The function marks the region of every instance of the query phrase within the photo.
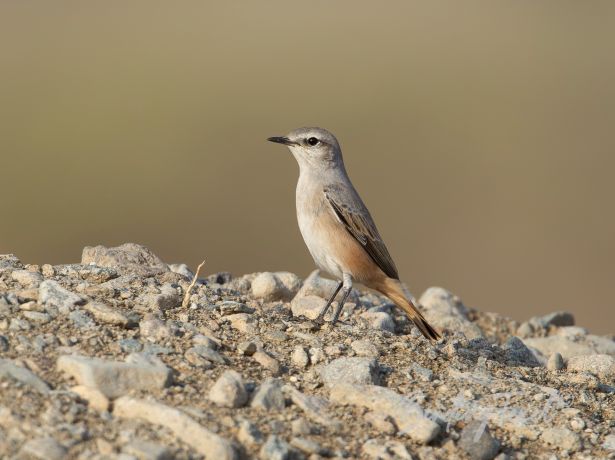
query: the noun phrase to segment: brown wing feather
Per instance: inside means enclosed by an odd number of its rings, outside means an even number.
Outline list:
[[[398,271],[367,209],[356,192],[352,190],[354,196],[352,202],[352,206],[342,201],[341,195],[337,189],[333,187],[329,187],[325,189],[325,195],[334,212],[352,236],[364,247],[366,251],[383,272],[390,278],[399,279]]]

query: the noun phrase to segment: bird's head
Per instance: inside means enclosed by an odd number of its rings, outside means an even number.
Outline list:
[[[269,141],[286,145],[289,149],[299,164],[301,169],[307,168],[311,171],[319,172],[317,171],[333,168],[343,163],[342,158],[341,150],[338,142],[334,135],[325,129],[316,127],[307,127],[293,130],[285,136],[268,138]]]

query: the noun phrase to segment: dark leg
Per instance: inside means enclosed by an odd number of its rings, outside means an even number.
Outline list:
[[[333,317],[330,325],[334,325],[337,321],[341,312],[342,309],[351,291],[352,287],[345,287],[344,290],[343,296],[336,309]]]
[[[344,282],[340,281],[332,295],[327,302],[327,303],[323,308],[319,314],[316,320],[317,323],[323,323],[325,314],[331,305],[336,296],[342,287],[343,283]]]

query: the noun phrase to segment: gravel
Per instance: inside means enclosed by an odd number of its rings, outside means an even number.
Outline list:
[[[445,337],[435,345],[418,336],[403,314],[382,296],[353,289],[338,325],[319,325],[313,320],[338,284],[313,272],[304,280],[289,272],[263,272],[234,277],[227,273],[204,275],[192,288],[188,307],[180,306],[193,274],[184,264],[167,265],[143,245],[127,244],[114,248],[86,247],[80,264],[28,266],[13,256],[0,256],[0,458],[158,459],[317,458],[495,458],[499,460],[530,458],[615,458],[615,343],[612,336],[596,336],[582,327],[567,312],[556,312],[519,323],[511,319],[466,307],[456,295],[442,288],[429,288],[420,298],[420,308]]]

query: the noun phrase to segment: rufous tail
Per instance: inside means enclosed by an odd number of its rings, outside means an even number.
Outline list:
[[[408,317],[416,326],[425,337],[431,340],[436,341],[440,339],[440,335],[427,321],[411,300],[408,299],[404,293],[400,281],[389,278],[376,289],[389,298],[400,308],[405,312]]]

